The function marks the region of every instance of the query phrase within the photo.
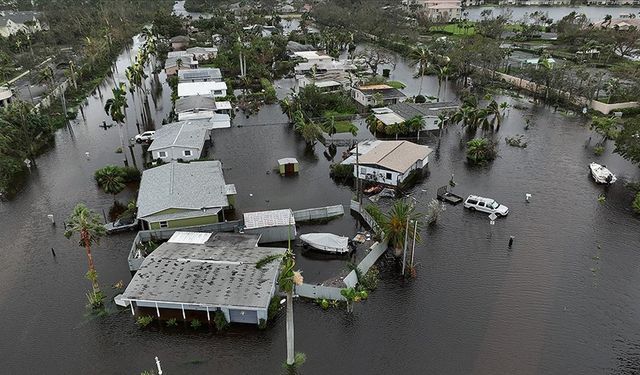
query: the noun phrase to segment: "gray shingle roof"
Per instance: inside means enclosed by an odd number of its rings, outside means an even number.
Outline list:
[[[37,12],[29,11],[21,11],[17,12],[5,12],[3,16],[0,16],[0,26],[6,26],[8,19],[18,24],[23,24],[27,21],[33,21],[34,17],[36,19],[41,15]]]
[[[410,103],[404,102],[391,105],[387,107],[406,120],[410,119],[416,116],[421,116],[425,117],[430,116],[436,116],[443,111],[448,110],[456,110],[459,106],[452,102],[424,103]]]
[[[178,76],[180,81],[202,81],[206,79],[210,81],[215,80],[222,80],[222,74],[219,68],[215,68],[200,68],[202,69],[182,70],[178,72]]]
[[[200,210],[204,208],[217,208],[229,206],[226,191],[226,186],[220,161],[200,161],[188,163],[170,163],[143,171],[138,198],[138,218],[144,218],[164,210],[172,208],[178,208],[188,210]]]
[[[287,249],[277,248],[256,247],[256,236],[225,233],[217,233],[204,244],[164,243],[147,257],[123,293],[124,299],[204,305],[212,307],[226,306],[264,308],[268,306],[277,275],[280,262],[274,261],[259,269],[255,267],[256,262],[269,255],[284,254]]]
[[[189,96],[187,97],[183,97],[178,99],[175,104],[175,109],[176,113],[181,113],[196,110],[214,110],[217,108],[216,103],[214,98],[203,96]]]
[[[165,125],[154,133],[154,138],[148,150],[153,151],[159,150],[171,147],[184,147],[202,150],[209,130],[206,126],[206,122],[193,121],[184,121]]]

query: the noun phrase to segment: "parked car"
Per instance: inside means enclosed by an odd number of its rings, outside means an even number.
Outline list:
[[[493,199],[473,195],[469,195],[464,202],[464,207],[473,210],[489,213],[489,214],[494,213],[500,216],[506,216],[509,211],[508,207],[504,206]]]
[[[149,142],[152,141],[155,133],[155,131],[147,131],[145,132],[144,132],[135,136],[134,138],[137,143]]]
[[[132,231],[138,229],[139,224],[138,220],[132,217],[127,217],[125,218],[121,218],[116,220],[116,221],[104,224],[107,234],[110,234],[127,231]]]

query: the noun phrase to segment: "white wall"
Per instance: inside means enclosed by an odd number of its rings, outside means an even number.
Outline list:
[[[193,148],[179,147],[175,146],[159,150],[154,150],[152,153],[152,159],[161,159],[166,162],[177,161],[175,160],[181,159],[186,161],[191,160],[195,160],[199,158],[201,154],[201,149]],[[190,150],[192,155],[190,156],[184,156],[184,150]],[[161,158],[160,152],[165,152],[166,156]]]
[[[414,170],[423,169],[428,163],[428,155],[425,159],[419,160],[403,173],[388,170],[365,165],[366,166],[360,165],[358,171],[354,167],[354,176],[362,180],[375,181],[384,184],[395,186],[404,181],[407,176]]]

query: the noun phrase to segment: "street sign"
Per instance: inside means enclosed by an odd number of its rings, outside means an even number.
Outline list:
[[[496,220],[498,216],[494,213],[490,214],[489,217],[490,221],[494,221]]]

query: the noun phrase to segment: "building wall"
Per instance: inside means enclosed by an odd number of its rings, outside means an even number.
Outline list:
[[[204,323],[208,322],[212,324],[216,311],[223,312],[228,322],[232,323],[259,324],[261,319],[267,320],[268,314],[267,308],[249,309],[237,309],[222,307],[208,307],[209,313],[207,317],[207,307],[203,306],[184,304],[184,315],[183,317],[182,306],[178,304],[158,302],[156,307],[156,302],[137,301],[133,302],[135,316],[150,315],[162,320],[166,320],[174,318],[180,320],[189,321],[197,319]]]
[[[168,221],[168,228],[178,228],[194,226],[202,225],[211,224],[219,222],[219,217],[217,213],[212,215],[202,216],[200,217],[171,220]],[[150,229],[161,229],[160,222],[149,222]]]
[[[415,170],[422,170],[428,163],[428,156],[423,160],[419,160],[403,173],[388,170],[369,165],[359,165],[357,173],[354,167],[354,176],[362,180],[373,181],[392,186],[397,186],[401,183]]]
[[[179,159],[186,160],[184,161],[196,160],[200,158],[202,153],[202,149],[183,147],[174,146],[174,147],[165,148],[165,149],[154,150],[152,153],[152,159],[161,159],[165,162],[175,161]],[[183,151],[191,151],[191,156],[185,156]],[[165,152],[166,156],[161,158],[160,152]]]
[[[249,234],[256,234],[261,235],[259,242],[261,244],[265,243],[282,242],[289,240],[289,235],[291,235],[291,238],[295,238],[297,234],[295,226],[291,226],[291,230],[286,226],[269,227],[265,228],[260,228],[245,230],[244,233]]]

